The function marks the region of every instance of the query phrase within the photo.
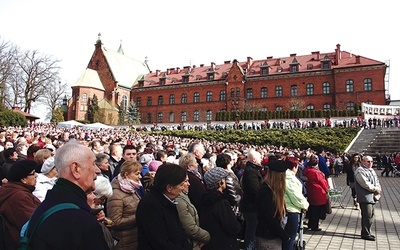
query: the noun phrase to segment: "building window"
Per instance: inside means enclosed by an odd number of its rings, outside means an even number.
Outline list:
[[[206,101],[208,102],[212,102],[212,92],[210,91],[208,91],[206,95]]]
[[[181,102],[182,104],[187,103],[187,95],[188,94],[184,93],[181,95]]]
[[[298,109],[298,105],[293,105],[289,108],[291,108],[291,110],[297,110]]]
[[[354,84],[353,80],[349,80],[351,79],[347,80],[346,81],[346,92],[353,92],[354,90]]]
[[[266,97],[267,99],[267,88],[266,87],[262,87],[261,90],[261,98],[265,99]]]
[[[207,122],[211,122],[212,120],[212,111],[210,110],[208,110],[206,114],[206,120]]]
[[[169,115],[169,122],[171,123],[175,122],[175,116],[173,112],[172,111]]]
[[[297,72],[298,70],[297,69],[297,65],[292,65],[291,68],[291,72]]]
[[[282,88],[282,86],[276,86],[275,89],[276,94],[275,92],[276,97],[282,97],[282,91],[283,93]]]
[[[364,79],[364,91],[372,91],[372,79],[368,78]]]
[[[158,84],[162,85],[165,85],[165,78],[160,78],[160,83]]]
[[[169,104],[175,104],[175,95],[173,94],[171,94],[169,98]]]
[[[220,93],[220,101],[226,101],[226,91],[225,90],[221,90]]]
[[[152,97],[148,97],[147,100],[147,106],[152,106]]]
[[[331,109],[331,105],[329,103],[325,103],[323,106],[323,110],[330,110]]]
[[[306,109],[309,110],[314,110],[314,105],[310,104],[306,106]]]
[[[181,122],[186,122],[187,120],[187,114],[184,110],[182,113],[181,111]]]
[[[197,122],[199,121],[199,112],[200,111],[196,110],[194,112],[194,121]]]
[[[367,100],[366,103],[369,104],[373,104],[373,101],[369,100]]]
[[[266,67],[262,67],[264,68],[261,68],[261,75],[267,75],[268,73],[268,71]]]
[[[122,95],[122,99],[121,103],[124,111],[125,110],[126,111],[128,107],[128,99],[126,95]]]
[[[159,96],[158,99],[158,105],[163,105],[163,96]]]
[[[247,99],[252,99],[253,97],[253,89],[252,88],[248,88],[247,91]]]
[[[163,113],[161,112],[160,111],[157,115],[157,121],[158,123],[162,123],[163,119]]]
[[[236,88],[236,97],[239,98],[240,96],[240,88]]]
[[[313,95],[314,93],[314,87],[312,83],[308,83],[306,86],[306,94],[309,95]]]
[[[330,94],[330,83],[328,82],[324,82],[323,85],[323,94]]]
[[[322,64],[322,68],[325,69],[329,69],[330,67],[329,66],[329,62],[323,62]]]
[[[87,102],[87,95],[88,94],[84,93],[82,95],[82,102]]]
[[[187,76],[183,76],[183,83],[188,83],[189,81],[189,77]]]
[[[292,85],[291,88],[291,96],[298,96],[298,86],[296,85]]]
[[[235,96],[235,89],[233,88],[231,88],[231,98],[234,98]]]
[[[278,111],[282,111],[282,106],[276,106],[275,110]]]
[[[85,110],[85,106],[84,105],[80,105],[80,111],[84,111]]]
[[[194,103],[196,103],[200,102],[200,96],[199,92],[195,92],[194,95]]]
[[[214,73],[208,73],[208,80],[210,81],[214,80]]]
[[[136,102],[136,106],[139,107],[142,105],[141,102],[141,97],[137,97]]]
[[[355,106],[354,102],[348,102],[346,108],[348,110],[354,110],[354,104]]]
[[[265,111],[264,112],[268,111],[267,107],[262,107],[261,111]]]
[[[146,120],[148,124],[149,123],[152,123],[152,120],[151,113],[148,113],[147,116]]]

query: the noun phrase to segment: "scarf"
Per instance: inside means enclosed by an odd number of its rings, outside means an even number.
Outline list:
[[[132,193],[132,194],[137,190],[141,188],[142,186],[141,182],[136,182],[128,178],[123,178],[120,173],[117,177],[117,179],[119,183],[121,190],[127,193]]]

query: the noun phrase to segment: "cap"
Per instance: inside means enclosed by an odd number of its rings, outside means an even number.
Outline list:
[[[210,187],[214,186],[217,184],[229,174],[227,171],[222,168],[218,167],[214,167],[206,172],[204,175],[204,180],[207,186]]]
[[[51,158],[47,158],[44,162],[41,168],[41,173],[46,174],[50,172],[55,166],[54,161],[54,157],[49,157]]]
[[[268,167],[271,171],[278,172],[285,172],[288,168],[288,166],[286,162],[282,160],[273,160],[268,163]]]
[[[7,178],[10,182],[11,181],[17,182],[24,178],[26,178],[32,171],[36,169],[37,165],[35,161],[29,160],[22,160],[20,161],[16,161],[11,167],[8,173]]]

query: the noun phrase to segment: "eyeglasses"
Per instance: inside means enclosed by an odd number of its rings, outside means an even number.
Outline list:
[[[372,161],[365,161],[368,162],[374,162]]]

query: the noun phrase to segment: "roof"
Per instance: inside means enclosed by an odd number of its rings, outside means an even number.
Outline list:
[[[86,87],[95,88],[101,90],[105,90],[103,86],[97,71],[87,68],[75,84],[74,84],[70,87],[78,87],[76,86],[82,87]]]
[[[41,118],[34,115],[21,111],[19,107],[13,107],[12,110],[12,112],[15,112],[23,115],[29,120],[34,120],[39,119]]]
[[[309,72],[322,70],[322,62],[331,62],[331,69],[336,69],[352,67],[357,67],[371,65],[381,65],[385,63],[379,61],[360,56],[355,56],[354,54],[344,51],[340,51],[340,45],[337,45],[338,54],[340,58],[336,59],[336,51],[327,53],[313,52],[307,55],[299,55],[293,54],[287,57],[278,57],[280,58],[269,57],[262,59],[254,60],[249,56],[246,61],[238,62],[238,64],[244,71],[247,78],[256,77],[261,76],[261,67],[269,67],[269,75],[275,75],[291,73],[291,66],[295,65],[299,66],[298,72]],[[229,72],[235,61],[234,59],[233,62],[227,61],[222,64],[217,65],[214,63],[208,66],[200,65],[200,67],[192,66],[186,66],[182,68],[171,68],[164,71],[158,71],[150,73],[142,77],[143,83],[143,87],[151,87],[160,85],[160,79],[165,78],[165,85],[182,84],[184,77],[189,76],[189,83],[195,82],[208,81],[208,73],[214,72],[214,81],[223,80],[227,77]]]
[[[135,83],[144,75],[149,73],[147,66],[144,62],[131,58],[123,54],[104,47],[102,45],[102,50],[108,64],[116,82],[118,82],[118,85],[128,88],[132,88]]]
[[[100,109],[113,110],[118,111],[118,109],[112,105],[110,103],[107,99],[103,99],[98,102],[98,106]]]

